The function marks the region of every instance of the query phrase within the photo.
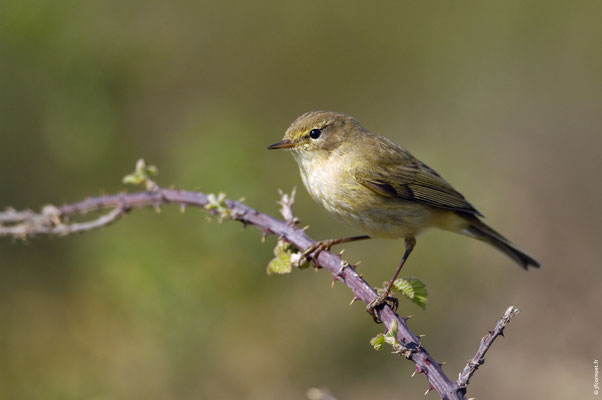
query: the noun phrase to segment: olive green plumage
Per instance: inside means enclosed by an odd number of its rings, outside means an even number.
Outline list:
[[[411,240],[423,230],[432,226],[463,234],[489,243],[506,254],[524,268],[529,266],[540,267],[537,261],[516,247],[500,234],[481,221],[482,215],[456,190],[436,172],[410,154],[407,150],[386,138],[370,132],[363,128],[357,120],[345,114],[327,111],[312,111],[299,116],[286,131],[283,141],[269,147],[270,149],[289,148],[299,165],[304,184],[312,197],[332,214],[374,237],[402,238]]]

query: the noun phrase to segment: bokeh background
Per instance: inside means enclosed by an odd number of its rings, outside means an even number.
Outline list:
[[[512,1],[470,2],[327,2],[89,1],[2,0],[0,10],[0,207],[36,208],[124,190],[121,180],[140,156],[160,168],[159,184],[227,194],[263,211],[277,215],[277,190],[298,187],[296,212],[315,239],[338,237],[356,233],[332,220],[305,194],[293,159],[284,152],[267,152],[264,147],[278,140],[295,116],[313,109],[333,109],[356,116],[365,127],[396,140],[448,179],[480,209],[491,224],[541,261],[543,269],[526,272],[485,244],[441,231],[422,235],[404,273],[425,280],[431,293],[426,311],[402,301],[400,313],[415,315],[409,326],[418,333],[427,333],[423,343],[454,379],[485,333],[510,304],[522,310],[471,382],[468,395],[484,399],[593,398],[594,360],[602,358],[601,268],[602,68],[600,2]],[[265,267],[272,255],[274,237],[261,244],[259,232],[232,222],[208,223],[205,212],[164,207],[158,216],[153,210],[136,211],[112,227],[75,237],[0,240],[0,399],[304,399],[308,387],[325,386],[340,399],[421,398],[427,384],[423,377],[409,378],[414,366],[399,357],[372,349],[368,340],[380,331],[358,303],[349,308],[350,292],[322,271],[298,271],[286,276],[266,276]],[[345,246],[348,261],[362,261],[361,272],[375,286],[390,276],[403,251],[402,241],[374,240]]]

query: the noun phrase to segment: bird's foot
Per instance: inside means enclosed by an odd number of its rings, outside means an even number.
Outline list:
[[[398,299],[394,297],[390,296],[390,290],[383,290],[379,292],[378,296],[373,299],[366,307],[366,311],[371,315],[376,323],[383,323],[378,314],[378,313],[384,304],[389,305],[396,312],[399,303]]]
[[[370,236],[364,235],[356,236],[344,238],[326,240],[317,242],[309,246],[302,254],[299,263],[301,264],[307,259],[312,259],[316,265],[316,267],[320,267],[319,266],[316,261],[319,254],[323,251],[329,251],[331,247],[337,244],[345,243],[362,240],[370,239]]]
[[[302,264],[306,259],[313,260],[317,267],[319,267],[317,263],[317,258],[319,254],[323,251],[329,251],[332,246],[341,242],[337,239],[332,239],[316,242],[309,246],[302,254],[300,258],[299,264]]]

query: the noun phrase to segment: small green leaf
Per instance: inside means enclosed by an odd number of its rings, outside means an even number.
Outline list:
[[[281,239],[279,239],[274,249],[275,258],[268,263],[267,270],[268,275],[271,275],[272,273],[281,274],[289,274],[292,270],[292,263],[291,259],[292,253],[292,246],[287,242]]]
[[[370,342],[374,349],[378,351],[382,349],[382,348],[385,343],[391,345],[394,350],[398,350],[402,346],[397,342],[397,338],[398,326],[397,321],[394,320],[391,324],[387,330],[385,334],[381,333],[371,339]]]
[[[218,215],[218,221],[222,223],[223,219],[231,217],[232,211],[228,206],[226,202],[226,194],[221,192],[216,196],[215,194],[211,193],[207,195],[208,202],[205,206],[205,209],[209,210],[213,210],[214,215]]]
[[[123,181],[124,184],[132,184],[136,185],[140,184],[143,180],[138,176],[134,174],[131,174],[124,176]]]
[[[385,342],[385,335],[381,333],[374,337],[370,340],[370,344],[374,347],[374,349],[378,351],[382,349],[383,345]]]
[[[305,260],[301,261],[301,253],[296,250],[290,243],[280,238],[279,238],[274,250],[275,258],[268,263],[267,270],[268,275],[273,273],[280,274],[286,274],[292,272],[292,267],[305,268],[310,264]]]
[[[158,189],[157,184],[150,179],[151,175],[158,175],[158,170],[156,166],[152,165],[146,166],[144,159],[139,159],[136,164],[135,170],[134,172],[123,177],[122,182],[126,184],[131,184],[138,185],[144,183],[147,190],[154,190]]]
[[[283,253],[276,255],[276,257],[269,262],[267,269],[268,275],[273,273],[278,274],[289,274],[292,270],[291,257],[289,253],[283,252]]]
[[[420,280],[416,278],[398,278],[393,284],[393,289],[399,292],[406,297],[423,309],[424,309],[426,304],[428,293],[425,284]]]
[[[387,331],[386,336],[395,340],[396,340],[397,335],[398,331],[398,324],[396,320],[393,320]]]
[[[157,175],[158,173],[158,169],[157,167],[153,165],[149,165],[148,167],[147,165],[146,171],[148,175]]]

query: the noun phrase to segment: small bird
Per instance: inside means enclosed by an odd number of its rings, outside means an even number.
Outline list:
[[[488,226],[479,218],[483,216],[466,199],[435,171],[410,154],[407,150],[385,137],[369,132],[354,118],[345,114],[331,111],[312,111],[299,116],[286,131],[283,140],[268,147],[268,149],[287,149],[291,151],[299,166],[303,182],[312,198],[330,213],[369,235],[322,241],[310,246],[303,255],[316,257],[319,252],[328,249],[335,244],[374,237],[401,238],[405,240],[405,253],[392,279],[385,290],[368,306],[368,310],[375,318],[374,309],[391,299],[389,295],[392,285],[416,243],[415,237],[427,228],[434,227],[463,234],[490,244],[511,258],[523,268],[540,266],[539,262],[518,248],[503,236]]]

